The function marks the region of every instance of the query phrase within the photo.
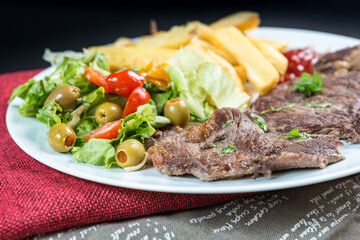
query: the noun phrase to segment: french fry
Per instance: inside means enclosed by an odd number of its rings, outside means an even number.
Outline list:
[[[246,76],[247,76],[246,72],[246,68],[244,66],[240,65],[235,65],[234,68],[237,73],[237,74],[242,81],[243,85],[247,84],[246,83]]]
[[[213,42],[225,50],[230,54],[237,60],[239,64],[245,67],[247,75],[247,78],[249,81],[260,94],[264,94],[271,90],[279,80],[279,74],[275,68],[272,65],[241,31],[231,25],[230,27],[220,28],[214,31],[214,35]]]
[[[209,26],[199,22],[198,23],[196,31],[196,35],[199,36],[197,37],[207,42],[210,42],[214,31],[213,30],[213,29],[209,27]]]
[[[281,75],[285,74],[286,71],[288,66],[288,60],[283,54],[273,47],[265,42],[259,41],[256,39],[251,39],[250,37],[250,40],[265,57],[277,70],[280,74]]]
[[[131,38],[124,37],[120,37],[111,45],[117,47],[125,46],[131,43],[132,42]]]
[[[101,53],[105,54],[108,60],[111,71],[115,71],[122,67],[134,68],[133,67],[145,68],[152,62],[155,64],[159,64],[166,61],[176,54],[177,50],[173,49],[159,48],[143,48],[125,47],[103,46],[98,47],[92,47],[88,49],[92,52],[97,51]]]
[[[240,11],[226,16],[211,24],[210,25],[211,28],[215,30],[221,28],[231,26],[233,26],[237,28],[242,31],[245,31],[253,29],[258,27],[260,23],[260,20],[259,15],[257,12],[247,11]]]
[[[288,43],[284,41],[270,40],[269,39],[255,38],[251,37],[251,39],[256,40],[258,42],[262,42],[272,46],[274,48],[283,53],[287,49],[288,45]]]
[[[202,47],[202,48],[210,50],[228,61],[230,64],[235,65],[237,64],[237,62],[235,58],[234,58],[229,54],[225,51],[217,47],[210,43],[210,38],[209,41],[205,41],[201,39],[197,38],[197,36],[196,36],[191,39],[190,43],[194,43]]]
[[[201,48],[207,49],[215,53],[228,61],[230,64],[235,65],[237,64],[236,59],[225,51],[224,50],[217,47],[210,42],[200,39],[195,36],[195,37],[192,38],[190,42],[194,42],[199,45],[203,47]]]
[[[179,26],[174,26],[168,31],[160,31],[153,35],[149,36],[145,36],[141,37],[139,41],[135,41],[128,46],[139,48],[168,48],[177,49],[187,44],[190,40],[196,33],[196,29],[199,23],[195,21]]]
[[[226,72],[229,76],[233,78],[234,82],[234,83],[242,92],[245,90],[244,88],[242,79],[240,79],[234,67],[225,59],[210,50],[205,48],[201,43],[201,42],[194,38],[190,42],[187,46],[188,47],[200,53],[205,59],[205,61],[211,62],[216,64],[220,66],[224,72]]]

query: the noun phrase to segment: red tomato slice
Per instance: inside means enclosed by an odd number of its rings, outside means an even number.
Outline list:
[[[97,85],[104,88],[106,91],[106,86],[105,77],[99,72],[89,67],[88,67],[86,68],[85,69],[85,77],[92,82]]]
[[[145,78],[132,70],[128,69],[119,72],[110,74],[106,77],[105,81],[107,86],[109,90],[110,91],[117,94],[122,96],[128,98],[135,88],[139,87],[143,85],[145,81]]]
[[[136,112],[138,107],[145,104],[149,102],[151,98],[150,94],[146,91],[146,89],[142,87],[139,87],[135,89],[130,95],[125,106],[122,117],[123,119],[130,114]]]
[[[94,129],[88,133],[84,136],[85,141],[87,141],[91,139],[92,138],[109,139],[113,139],[117,137],[118,135],[118,130],[121,129],[121,120],[116,120],[118,121],[109,122],[98,127]]]

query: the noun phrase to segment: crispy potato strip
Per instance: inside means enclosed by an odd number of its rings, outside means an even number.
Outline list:
[[[244,66],[247,74],[247,78],[254,87],[260,94],[264,94],[271,90],[276,84],[279,80],[279,74],[273,66],[264,56],[241,31],[231,25],[230,27],[226,27],[215,30],[213,42],[217,44],[217,46],[224,49],[236,59],[240,65]]]
[[[237,12],[224,17],[215,22],[211,24],[210,25],[211,28],[215,30],[221,28],[231,26],[233,26],[237,28],[242,31],[245,31],[250,30],[256,28],[260,25],[260,18],[258,13],[257,12],[247,11],[240,11],[242,12]]]
[[[104,46],[99,47],[91,47],[89,51],[97,51],[106,55],[111,69],[111,71],[117,71],[121,67],[133,68],[136,67],[141,68],[145,68],[152,62],[155,64],[160,64],[166,61],[176,54],[177,50],[173,49],[161,48],[146,48],[144,49],[132,47],[124,47]]]

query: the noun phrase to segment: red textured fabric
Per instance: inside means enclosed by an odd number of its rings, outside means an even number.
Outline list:
[[[11,138],[6,127],[5,117],[7,108],[7,102],[13,89],[35,75],[42,70],[31,70],[0,75],[0,132],[1,136],[0,141],[0,239],[20,239],[42,233],[93,223],[116,220],[164,212],[205,206],[245,196],[251,194],[179,194],[144,191],[109,186],[77,178],[55,170],[35,160],[20,149]]]

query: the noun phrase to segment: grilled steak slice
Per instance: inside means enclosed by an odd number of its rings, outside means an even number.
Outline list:
[[[318,62],[314,65],[314,71],[319,72],[325,74],[332,74],[340,69],[345,69],[351,71],[360,71],[360,46],[356,46],[354,47],[348,48],[332,53],[325,54],[325,55],[320,58]]]
[[[292,89],[297,80],[285,83],[275,88],[267,94],[257,99],[248,113],[255,112],[259,114],[263,111],[272,108],[277,108],[291,104],[296,104],[296,106],[278,111],[271,111],[262,115],[268,124],[269,132],[284,134],[296,128],[300,130],[313,134],[325,134],[333,136],[339,139],[345,139],[349,142],[355,143],[360,141],[360,71],[348,71],[359,68],[360,62],[360,46],[326,55],[318,61],[317,69],[326,71],[328,74],[322,74],[324,90],[310,97],[305,97],[305,95]],[[346,59],[351,67],[347,69],[339,68],[336,72],[334,69],[336,59]],[[332,107],[320,108],[312,108],[304,105],[304,103],[317,104],[328,103],[332,103]],[[331,62],[332,66],[331,71],[327,67]]]
[[[327,164],[344,159],[338,151],[337,146],[342,143],[329,137],[321,137],[304,140],[282,138],[277,134],[267,134],[246,115],[235,109],[224,108],[215,111],[209,120],[200,124],[183,129],[178,127],[164,129],[156,134],[153,140],[155,144],[148,149],[149,155],[156,169],[167,175],[176,175],[191,174],[204,181],[210,181],[231,177],[240,177],[250,174],[263,174],[270,177],[272,171],[296,168],[324,168]]]

